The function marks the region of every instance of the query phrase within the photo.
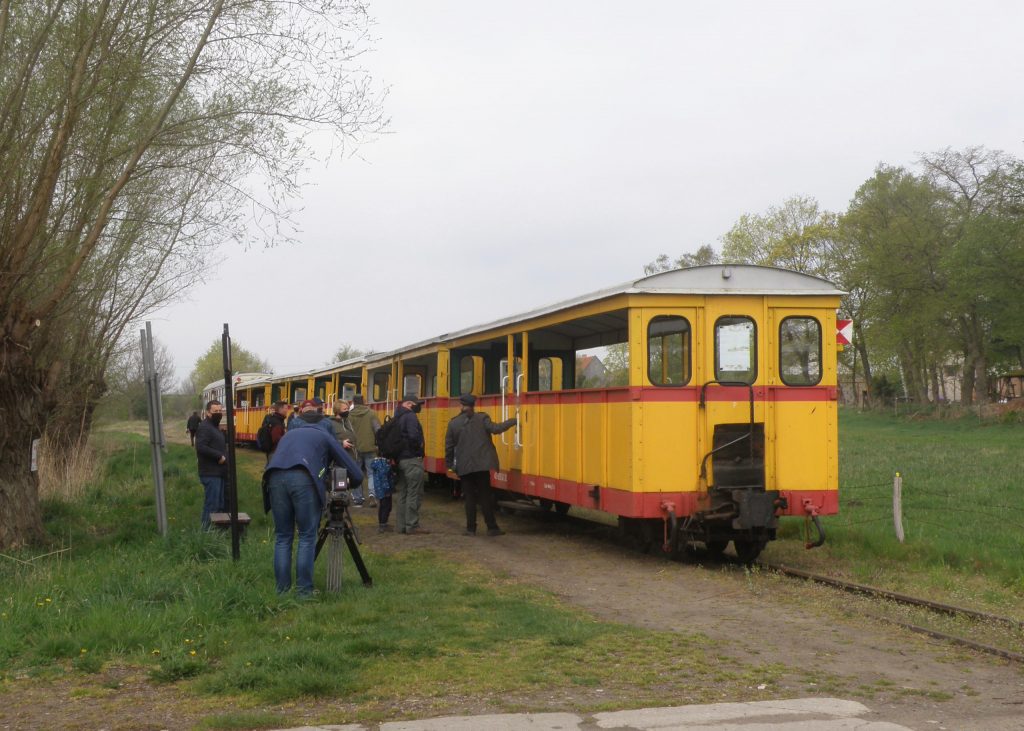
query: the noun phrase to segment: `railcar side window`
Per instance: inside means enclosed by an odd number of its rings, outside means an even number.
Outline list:
[[[753,384],[756,379],[757,371],[756,344],[756,325],[751,318],[743,316],[727,316],[719,318],[715,325],[715,378],[720,381]]]
[[[462,357],[460,361],[460,390],[459,395],[471,394],[474,390],[474,376],[476,369],[476,357],[467,355]]]
[[[650,322],[648,328],[648,376],[651,383],[657,386],[680,386],[688,384],[691,377],[691,328],[687,319],[679,316],[655,316]]]
[[[785,317],[780,324],[779,347],[779,373],[784,384],[791,386],[814,386],[820,382],[822,375],[822,336],[820,323],[813,317]]]

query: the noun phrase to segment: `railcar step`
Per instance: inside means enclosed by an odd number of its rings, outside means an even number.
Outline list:
[[[544,508],[531,501],[509,500],[498,500],[497,506],[504,509],[525,512],[547,512]]]

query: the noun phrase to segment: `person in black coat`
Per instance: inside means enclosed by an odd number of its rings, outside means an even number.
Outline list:
[[[193,411],[187,421],[186,429],[188,434],[189,434],[191,446],[195,446],[196,435],[201,419],[197,411]]]
[[[225,508],[225,486],[227,474],[227,450],[226,439],[219,427],[223,412],[222,404],[215,399],[206,403],[206,417],[198,426],[195,444],[197,456],[199,478],[205,493],[201,521],[203,529],[210,528],[210,514],[216,512],[223,512]]]
[[[475,535],[478,501],[490,536],[498,536],[504,533],[497,525],[494,512],[494,496],[490,482],[490,473],[499,469],[498,455],[492,440],[493,435],[502,433],[518,424],[515,418],[495,424],[487,414],[475,412],[475,396],[467,394],[459,397],[462,408],[460,413],[449,422],[445,443],[445,456],[447,468],[459,476],[465,501],[466,521],[466,535]]]

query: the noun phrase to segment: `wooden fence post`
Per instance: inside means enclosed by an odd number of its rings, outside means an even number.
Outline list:
[[[893,519],[896,536],[898,541],[902,544],[905,538],[903,526],[902,513],[902,478],[899,472],[896,472],[893,484]]]

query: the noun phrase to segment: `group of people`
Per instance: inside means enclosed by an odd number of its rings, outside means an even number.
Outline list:
[[[276,402],[260,427],[267,445],[267,461],[263,476],[264,510],[272,513],[275,527],[274,568],[277,590],[282,594],[292,587],[292,546],[297,532],[295,583],[299,595],[312,594],[315,546],[332,466],[346,469],[354,505],[376,507],[378,532],[390,532],[389,516],[395,512],[395,533],[417,536],[430,533],[420,525],[420,511],[426,479],[424,431],[418,417],[424,402],[415,394],[406,395],[393,413],[394,426],[400,436],[400,447],[390,457],[384,474],[394,479],[392,492],[381,484],[375,491],[373,473],[383,467],[376,440],[382,424],[360,395],[333,402],[329,416],[321,399],[309,399],[294,407],[283,401]],[[466,524],[465,535],[476,535],[477,509],[482,513],[489,537],[503,535],[496,521],[489,473],[500,468],[492,437],[517,425],[515,418],[496,424],[488,415],[476,411],[473,395],[462,395],[460,413],[449,422],[445,440],[445,466],[459,478],[465,500]],[[224,510],[224,488],[227,472],[226,439],[219,426],[224,410],[219,401],[212,400],[206,403],[206,419],[190,418],[187,426],[197,453],[200,480],[205,492],[201,524],[208,529],[211,513]]]

